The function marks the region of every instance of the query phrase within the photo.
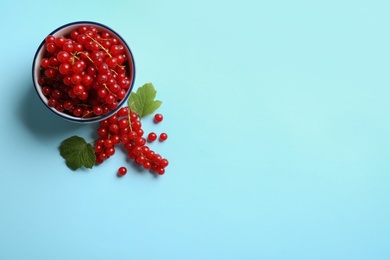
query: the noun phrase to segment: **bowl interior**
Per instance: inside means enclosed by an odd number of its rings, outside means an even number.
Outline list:
[[[115,113],[126,101],[132,90],[135,78],[135,66],[133,56],[129,47],[120,35],[105,25],[94,22],[74,22],[63,26],[58,28],[48,35],[54,35],[55,37],[68,35],[70,33],[75,29],[83,25],[88,26],[93,26],[101,32],[108,32],[113,35],[115,35],[121,45],[122,44],[125,48],[125,53],[127,58],[126,65],[128,69],[130,82],[130,86],[127,92],[125,97],[119,102],[117,109],[113,110],[108,113],[104,115],[87,118],[76,117],[65,113],[60,112],[54,108],[48,105],[48,99],[42,92],[41,86],[38,82],[38,78],[40,77],[40,67],[41,62],[46,52],[45,45],[45,41],[44,39],[38,48],[33,61],[33,82],[38,95],[42,101],[51,111],[65,119],[73,122],[82,123],[91,123],[100,121],[105,119],[109,117]]]

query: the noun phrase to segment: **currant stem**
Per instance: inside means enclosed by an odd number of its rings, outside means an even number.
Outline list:
[[[93,111],[90,111],[84,115],[82,115],[82,118],[84,118],[89,115],[93,113]]]
[[[106,84],[104,83],[103,85],[108,92],[116,97],[117,97],[117,95],[111,91],[110,90]]]
[[[92,108],[93,106],[92,105],[84,104],[78,104],[75,106],[88,107]]]
[[[71,63],[73,65],[75,61],[75,59],[79,60],[80,58],[76,55],[82,52],[76,52],[78,53],[74,52],[76,53],[71,53],[72,56]]]
[[[107,55],[111,58],[112,56],[106,48],[95,39],[87,34],[85,34],[87,37],[99,45],[100,48],[105,51]]]
[[[130,130],[130,131],[134,131],[132,130],[131,121],[131,117],[130,116],[131,112],[131,108],[129,106],[128,112],[128,116],[127,114],[128,118],[128,122]]]
[[[75,55],[82,54],[88,58],[94,65],[95,63],[94,62],[86,53],[82,52],[77,52],[77,54]],[[78,59],[79,59],[77,56],[75,57]]]

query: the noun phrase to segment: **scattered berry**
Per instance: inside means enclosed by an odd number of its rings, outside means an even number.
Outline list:
[[[122,168],[121,166],[118,170],[118,175],[120,176],[124,176],[127,172],[127,168],[122,166]]]
[[[160,141],[164,141],[167,140],[168,136],[166,133],[161,133],[159,139]]]
[[[163,119],[163,115],[158,113],[159,114],[155,114],[154,119],[155,122],[158,123],[162,121]]]
[[[152,142],[156,140],[157,139],[157,135],[153,132],[152,132],[148,134],[148,136],[147,140],[150,142]]]
[[[92,117],[104,115],[117,108],[120,101],[124,99],[130,88],[133,78],[131,69],[126,67],[124,62],[129,58],[125,56],[124,48],[117,37],[106,32],[101,32],[93,26],[81,26],[65,35],[56,37],[51,35],[47,36],[45,40],[45,45],[46,51],[41,61],[41,73],[38,79],[39,84],[42,88],[42,92],[50,101],[48,105],[64,113],[77,117]]]

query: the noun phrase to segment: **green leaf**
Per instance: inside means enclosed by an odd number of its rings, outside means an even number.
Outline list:
[[[60,149],[60,153],[62,157],[66,160],[66,164],[70,169],[75,170],[83,166],[87,168],[91,168],[94,166],[96,159],[93,146],[85,141],[85,139],[77,136],[73,136],[61,142]]]
[[[136,93],[134,92],[131,93],[128,101],[128,105],[131,109],[134,112],[141,118],[144,116],[151,114],[162,105],[162,101],[156,100],[154,100],[156,96],[156,91],[152,83],[147,83],[137,89]]]

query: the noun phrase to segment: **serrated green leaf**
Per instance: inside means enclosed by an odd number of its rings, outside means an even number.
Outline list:
[[[162,102],[163,101],[155,100],[156,95],[156,91],[152,83],[147,83],[140,87],[138,88],[136,92],[131,93],[128,101],[128,105],[131,109],[134,112],[141,118],[144,116],[151,114],[157,109],[161,106]]]
[[[61,143],[60,148],[60,155],[66,160],[66,164],[70,169],[75,170],[83,166],[87,168],[91,168],[94,166],[96,159],[93,146],[89,143],[86,142],[84,138],[76,136],[72,136]]]

